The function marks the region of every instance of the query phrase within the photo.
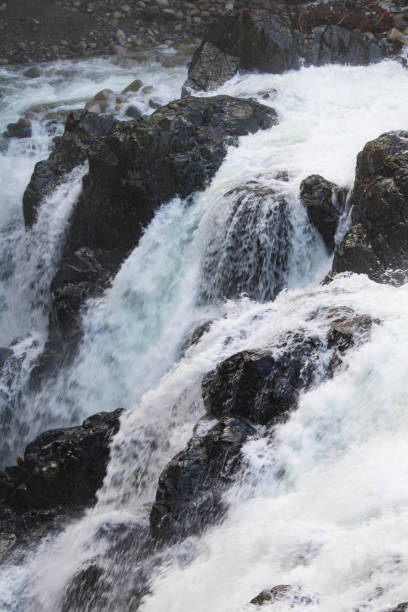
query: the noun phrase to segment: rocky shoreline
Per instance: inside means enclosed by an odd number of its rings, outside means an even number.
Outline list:
[[[28,64],[58,60],[101,56],[113,54],[123,58],[137,57],[162,45],[180,47],[198,44],[207,31],[210,35],[214,25],[237,10],[270,8],[270,4],[264,0],[200,0],[192,2],[183,2],[179,0],[102,0],[33,0],[28,3],[24,0],[10,0],[0,3],[0,65]],[[404,1],[366,3],[345,0],[322,4],[317,1],[283,0],[275,3],[275,10],[287,12],[293,27],[304,34],[321,25],[337,25],[349,30],[357,29],[384,42],[407,43],[404,31],[408,26],[408,17]]]

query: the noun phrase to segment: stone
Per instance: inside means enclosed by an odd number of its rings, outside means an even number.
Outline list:
[[[154,90],[153,86],[145,86],[144,88],[143,86],[142,92],[147,95],[151,94]]]
[[[132,81],[128,86],[123,89],[122,94],[133,92],[135,93],[139,91],[143,85],[143,82],[139,79],[135,79],[137,80]]]
[[[190,535],[199,533],[209,524],[221,519],[225,510],[222,500],[222,492],[232,480],[233,475],[239,468],[242,459],[240,453],[243,444],[250,437],[255,435],[256,429],[243,419],[226,417],[213,427],[203,436],[196,436],[191,439],[186,449],[174,457],[160,476],[155,502],[151,510],[150,523],[152,537],[157,541],[171,543],[181,540]]]
[[[335,244],[335,237],[340,217],[344,213],[346,204],[347,193],[347,189],[342,189],[318,175],[311,175],[302,181],[300,188],[300,193],[301,201],[306,209],[309,220],[316,228],[321,235],[329,251],[333,251]]]
[[[31,120],[25,117],[19,119],[16,123],[11,123],[7,125],[7,128],[3,135],[7,138],[31,138],[32,134]]]
[[[114,96],[114,92],[112,90],[108,89],[104,89],[96,93],[93,99],[99,102],[100,101],[107,102],[111,101],[112,97]]]
[[[189,77],[183,87],[182,94],[184,96],[190,95],[190,91],[201,90],[208,91],[216,88],[234,76],[239,68],[240,62],[240,58],[229,54],[222,51],[210,42],[204,42],[195,53],[193,56],[189,71]]]
[[[324,25],[303,33],[293,27],[291,15],[284,3],[272,3],[268,6],[236,10],[217,19],[208,30],[190,65],[186,86],[197,89],[206,89],[206,81],[211,84],[214,79],[221,85],[219,76],[225,71],[225,80],[231,77],[235,65],[235,71],[246,70],[273,73],[281,73],[290,69],[298,69],[302,65],[322,65],[332,63],[363,65],[381,61],[389,51],[382,43],[366,38],[361,31],[354,29],[350,30],[336,25]],[[208,47],[209,43],[218,50],[219,56],[215,50]],[[215,64],[215,57],[220,63],[220,67]]]
[[[350,204],[352,226],[340,244],[336,246],[332,270],[333,274],[347,271],[366,274],[378,282],[390,282],[397,285],[405,280],[408,261],[408,153],[406,147],[407,132],[397,131],[384,134],[367,144],[357,157],[356,176]]]
[[[42,72],[40,68],[37,66],[33,66],[25,70],[23,74],[28,78],[37,78],[41,76],[42,76]]]

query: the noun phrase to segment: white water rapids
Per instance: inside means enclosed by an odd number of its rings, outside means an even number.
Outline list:
[[[146,524],[160,472],[177,452],[185,447],[203,410],[200,392],[201,377],[226,358],[240,350],[267,347],[273,352],[279,336],[299,328],[324,337],[328,320],[312,315],[320,308],[349,308],[379,320],[368,343],[348,353],[345,365],[333,378],[301,396],[298,410],[276,431],[273,443],[265,436],[245,445],[246,468],[226,495],[230,508],[223,522],[165,553],[162,562],[152,569],[151,591],[138,608],[144,612],[243,612],[257,609],[247,603],[261,591],[281,584],[294,585],[305,599],[277,601],[261,609],[287,612],[291,609],[325,612],[382,612],[408,599],[408,413],[407,408],[408,288],[379,285],[360,275],[339,278],[329,285],[319,285],[331,265],[320,238],[310,227],[297,197],[301,180],[310,174],[320,174],[342,186],[352,186],[356,156],[368,140],[392,129],[407,129],[408,74],[396,61],[366,68],[330,66],[283,74],[238,76],[216,92],[256,98],[278,110],[279,124],[272,129],[242,138],[238,147],[232,148],[207,190],[186,203],[177,199],[164,203],[103,297],[89,302],[83,316],[84,338],[74,364],[36,394],[25,392],[24,374],[13,384],[28,395],[8,424],[8,447],[2,451],[11,460],[34,435],[50,427],[74,424],[94,413],[122,406],[127,410],[112,446],[108,472],[95,507],[56,536],[50,537],[17,564],[2,568],[0,576],[0,609],[15,612],[53,612],[59,610],[67,587],[84,562],[96,559],[113,578],[108,603],[77,606],[74,610],[127,610],[123,597],[141,563],[136,551],[110,557],[108,538],[100,536],[101,527]],[[35,161],[47,155],[49,141],[40,119],[32,139],[12,144],[0,157],[0,178],[3,186],[0,251],[9,270],[1,276],[0,346],[12,345],[27,367],[45,342],[47,307],[46,292],[85,168],[76,170],[42,205],[36,228],[24,235],[21,216],[21,197]],[[230,219],[230,190],[254,181],[285,199],[288,212],[288,261],[282,276],[285,288],[272,303],[241,296],[225,301],[205,274],[208,252],[219,253],[219,259],[228,263],[225,219]],[[0,101],[0,131],[30,105],[48,100],[70,108],[103,87],[122,88],[138,75],[104,62],[77,63],[60,85],[44,77],[34,93],[18,72],[0,71],[14,99]],[[250,230],[262,236],[262,248],[274,258],[282,243],[275,241],[269,213],[276,205],[275,195],[265,199]],[[156,69],[155,83],[164,101],[178,97],[185,70]],[[197,324],[212,320],[210,330],[182,357],[180,346]],[[266,296],[268,279],[261,274],[260,298]],[[252,263],[241,257],[243,272]]]

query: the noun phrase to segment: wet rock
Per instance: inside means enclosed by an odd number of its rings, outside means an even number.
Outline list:
[[[7,129],[4,133],[4,137],[9,138],[30,138],[32,135],[32,130],[31,123],[30,119],[24,117],[19,119],[16,123],[11,123],[7,125]]]
[[[95,494],[102,484],[109,456],[109,445],[113,435],[118,431],[120,415],[122,411],[119,409],[110,413],[99,413],[85,420],[81,426],[47,431],[39,436],[27,446],[24,455],[24,460],[0,473],[0,532],[11,534],[23,539],[30,536],[30,530],[47,523],[69,511],[73,512],[84,508],[95,502]]]
[[[258,606],[275,601],[283,600],[293,588],[289,585],[279,585],[269,590],[262,591],[259,595],[250,601],[250,604]]]
[[[68,172],[85,161],[91,150],[95,148],[101,138],[107,134],[117,122],[111,117],[107,116],[101,117],[96,114],[85,111],[73,111],[68,115],[63,136],[54,139],[54,147],[48,159],[37,163],[29,184],[26,189],[23,198],[23,209],[25,225],[29,229],[36,220],[38,208],[42,199],[52,192],[62,177]]]
[[[161,108],[145,120],[141,119],[118,124],[89,159],[89,175],[85,177],[83,191],[75,211],[68,237],[65,255],[83,246],[108,250],[116,248],[121,249],[124,255],[136,245],[143,229],[151,219],[157,206],[178,194],[183,198],[199,189],[203,189],[220,165],[225,155],[227,146],[236,143],[237,137],[276,124],[276,112],[250,100],[238,100],[224,95],[212,98],[187,98],[169,104]]]
[[[123,94],[133,92],[138,92],[143,85],[143,83],[141,80],[137,79],[136,79],[125,88],[124,88],[122,92]]]
[[[206,99],[186,98],[161,108],[148,118],[114,124],[112,117],[102,118],[94,114],[91,122],[105,129],[115,124],[106,139],[92,138],[85,143],[79,138],[80,154],[89,159],[89,174],[84,178],[82,193],[74,210],[61,261],[52,285],[53,305],[50,321],[50,342],[33,375],[34,387],[43,378],[49,365],[60,363],[67,355],[73,355],[81,334],[79,312],[84,300],[101,292],[106,285],[87,279],[78,283],[68,279],[71,272],[66,270],[75,254],[82,249],[87,249],[104,258],[109,274],[113,274],[131,249],[135,247],[143,230],[152,218],[157,207],[177,194],[185,198],[194,191],[204,188],[221,164],[228,146],[237,142],[237,137],[276,124],[276,112],[253,101],[220,96]],[[40,169],[50,173],[49,162],[40,162],[25,195],[26,219],[33,208],[31,195],[37,180],[41,183],[34,195],[44,192],[44,185],[51,185],[55,165],[51,166],[51,180],[48,175],[41,181]],[[54,153],[57,157],[57,170],[62,165],[58,156],[60,151],[64,163],[67,150],[64,140]],[[76,130],[75,125],[73,146],[78,150]]]
[[[195,54],[189,70],[186,87],[203,90],[215,83],[220,84],[232,76],[235,70],[258,70],[262,72],[281,73],[290,69],[298,69],[302,63],[306,65],[320,65],[335,63],[358,65],[381,61],[388,51],[384,44],[366,37],[361,31],[354,29],[350,30],[336,25],[320,25],[309,32],[302,32],[293,25],[291,14],[284,3],[274,3],[269,6],[235,11],[217,19],[208,30],[201,45]],[[221,65],[216,65],[217,58]]]
[[[129,105],[126,110],[125,115],[126,116],[132,119],[136,119],[141,118],[142,115],[140,111],[133,105]]]
[[[292,607],[307,605],[314,603],[313,598],[302,593],[302,591],[299,587],[295,587],[288,585],[278,585],[269,590],[262,591],[258,596],[251,600],[250,604],[260,607],[264,605],[270,605],[276,603],[286,599],[292,609]]]
[[[408,602],[407,602],[399,604],[397,607],[390,609],[384,612],[406,612],[408,609]]]
[[[284,197],[275,189],[252,181],[225,194],[221,206],[213,220],[211,238],[207,244],[202,266],[200,296],[202,300],[211,302],[239,297],[244,293],[256,300],[264,301],[273,299],[284,286],[293,228],[291,220],[290,210]]]
[[[150,516],[151,535],[158,541],[173,542],[198,533],[207,525],[222,517],[224,509],[221,498],[222,492],[231,481],[241,463],[240,449],[247,439],[255,434],[255,430],[245,419],[225,417],[205,435],[201,437],[197,436],[190,441],[187,448],[175,457],[160,476],[156,497]]]
[[[367,144],[357,158],[356,177],[351,201],[352,213],[352,226],[342,242],[336,247],[332,271],[335,273],[348,271],[367,274],[371,278],[379,282],[390,282],[398,284],[405,279],[408,260],[408,153],[406,147],[408,132],[397,132],[386,133]]]
[[[28,78],[37,78],[41,76],[43,74],[42,73],[41,69],[37,66],[33,66],[25,70],[23,74]]]
[[[246,418],[252,423],[269,425],[280,422],[285,419],[289,411],[295,408],[299,391],[309,387],[314,381],[318,362],[315,356],[324,349],[322,342],[317,338],[308,338],[296,333],[286,347],[282,345],[283,350],[276,358],[268,351],[254,350],[237,353],[219,364],[216,369],[205,376],[202,382],[202,390],[204,402],[208,415],[214,418],[220,418],[227,415]]]
[[[182,93],[183,97],[190,95],[192,91],[199,90],[204,90],[206,91],[215,89],[233,77],[239,68],[240,62],[240,58],[231,55],[222,51],[216,46],[210,42],[204,42],[197,50],[194,54],[192,60],[189,70],[189,77],[183,87]]]
[[[0,347],[0,370],[8,360],[14,356],[14,352],[11,349],[7,348]]]
[[[315,226],[321,235],[328,249],[332,251],[335,245],[335,236],[340,216],[341,216],[345,209],[347,193],[347,189],[342,189],[318,175],[311,175],[302,182],[300,188],[300,195],[302,203],[305,206],[310,223]]]
[[[104,89],[96,93],[93,100],[100,101],[110,101],[114,95],[113,91],[109,89]]]

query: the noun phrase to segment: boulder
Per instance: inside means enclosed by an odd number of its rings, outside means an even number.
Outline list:
[[[202,299],[211,303],[218,300],[237,298],[244,293],[250,297],[259,301],[271,300],[281,291],[285,284],[288,260],[291,246],[291,236],[293,231],[290,210],[284,196],[272,187],[266,187],[255,181],[235,189],[225,194],[221,206],[213,220],[213,226],[210,239],[207,245],[202,265],[200,294]]]
[[[363,65],[380,61],[390,52],[386,44],[362,33],[359,29],[348,29],[339,25],[325,23],[306,32],[293,17],[284,2],[276,2],[264,7],[236,10],[217,19],[208,30],[190,65],[185,91],[211,89],[231,78],[236,71],[243,70],[279,73],[292,69],[298,69],[302,65],[321,65],[332,63]]]
[[[235,354],[219,364],[215,369],[205,376],[202,382],[203,397],[208,416],[219,418],[226,416],[242,417],[255,424],[270,425],[280,422],[286,418],[289,411],[295,407],[299,391],[309,387],[314,380],[318,363],[315,357],[325,348],[318,338],[309,338],[299,333],[281,343],[283,349],[276,358],[267,350],[259,350],[245,351]]]
[[[307,212],[310,223],[315,226],[321,235],[329,251],[333,251],[335,244],[335,237],[340,217],[345,210],[347,194],[347,190],[340,188],[329,181],[318,175],[312,175],[303,180],[300,187],[300,195],[301,201]]]
[[[109,116],[100,116],[92,112],[78,110],[69,113],[66,122],[64,134],[54,139],[54,146],[48,160],[37,162],[29,184],[26,189],[23,198],[23,209],[25,225],[28,229],[33,225],[37,217],[38,208],[43,198],[50,194],[64,175],[77,166],[85,162],[90,151],[95,148],[98,141],[110,131],[117,121]]]
[[[0,533],[16,534],[17,539],[30,537],[30,532],[43,523],[48,523],[65,514],[76,512],[91,505],[96,501],[95,494],[100,487],[104,478],[109,457],[109,447],[112,436],[119,430],[119,420],[122,409],[109,413],[100,413],[86,419],[81,426],[62,429],[51,430],[41,434],[25,448],[24,458],[19,458],[17,466],[6,468],[0,475]]]
[[[408,153],[406,146],[407,132],[397,131],[384,134],[367,144],[357,158],[356,177],[351,201],[352,227],[335,250],[332,273],[347,272],[366,273],[370,278],[379,282],[391,282],[397,284],[405,280],[408,261]]]
[[[254,435],[256,430],[243,418],[224,417],[202,437],[197,435],[191,439],[186,449],[174,457],[160,476],[156,497],[150,516],[151,535],[159,542],[173,542],[198,533],[207,525],[214,522],[222,516],[225,509],[221,497],[226,486],[231,483],[233,475],[241,464],[241,447],[248,438]]]
[[[6,130],[3,135],[6,138],[30,138],[32,135],[32,129],[31,120],[24,117],[19,119],[16,123],[12,123],[8,124]]]
[[[278,585],[271,589],[262,591],[259,595],[249,602],[254,606],[260,607],[264,605],[269,606],[279,602],[283,600],[287,600],[287,602],[291,608],[294,607],[308,605],[316,602],[310,596],[303,593],[301,588],[288,585]]]

